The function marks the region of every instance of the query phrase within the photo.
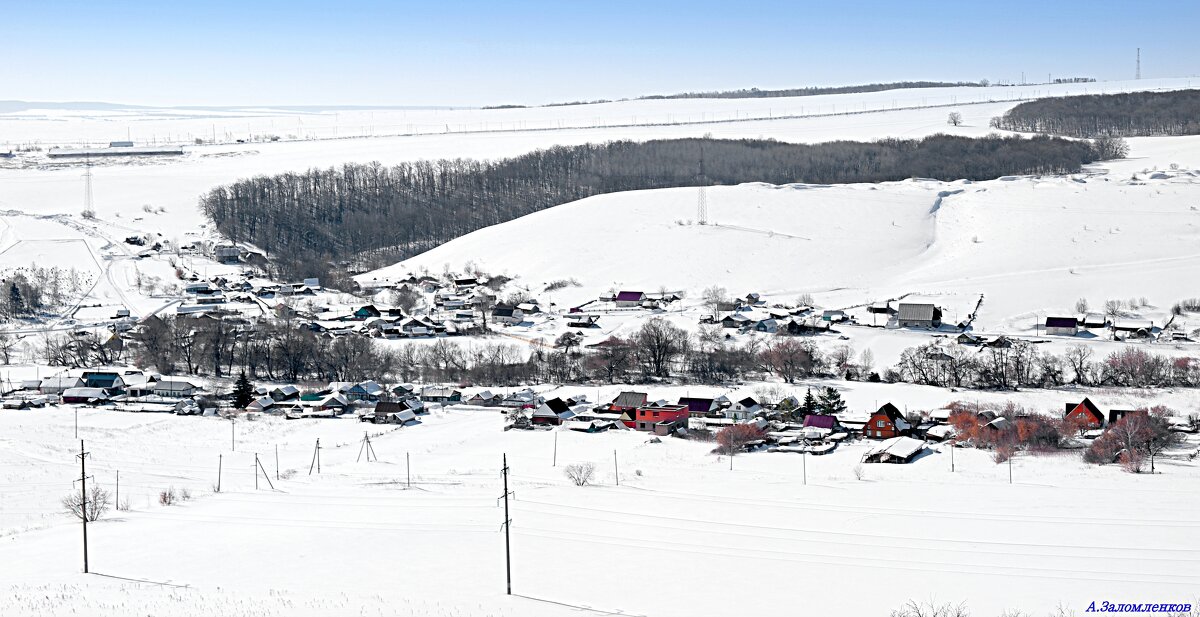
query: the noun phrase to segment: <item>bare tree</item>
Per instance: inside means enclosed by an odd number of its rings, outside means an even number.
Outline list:
[[[578,463],[567,465],[564,469],[564,475],[570,479],[575,486],[584,486],[590,483],[595,474],[595,465],[589,462],[587,463]]]
[[[674,360],[686,353],[691,345],[688,333],[661,317],[655,317],[646,321],[633,338],[636,353],[645,370],[652,375],[662,377],[667,376]]]
[[[93,484],[86,497],[86,505],[83,492],[73,492],[63,497],[62,504],[65,510],[74,517],[89,522],[93,522],[103,517],[107,512],[111,504],[110,494],[105,489]]]
[[[718,317],[720,305],[730,302],[726,288],[714,285],[703,290],[702,295],[702,299],[707,307],[709,307],[714,317]]]
[[[947,121],[948,124],[956,127],[962,124],[963,120],[961,113],[957,111],[953,111],[949,113]]]

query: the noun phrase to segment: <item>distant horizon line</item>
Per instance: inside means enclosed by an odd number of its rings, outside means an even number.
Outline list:
[[[642,100],[721,98],[714,96],[687,96],[694,95],[753,91],[774,92],[794,90],[859,87],[911,83],[932,82],[937,80],[906,80],[901,81],[854,84],[839,86],[799,86],[787,88],[763,88],[751,87],[717,90],[694,90],[667,95],[646,94],[632,97],[539,103],[511,103],[459,105],[427,104],[423,105],[387,104],[229,104],[215,105],[118,103],[99,101],[58,101],[11,99],[0,100],[0,114],[38,109],[83,110],[183,110],[218,111],[245,111],[257,109],[306,112],[329,111],[412,110],[435,110],[444,111],[510,108],[530,108],[596,104]],[[1186,79],[1200,77],[1195,74],[1159,77],[1110,79],[1095,79],[1094,83]],[[1050,85],[1070,85],[1070,83],[1034,82],[1019,84],[995,82],[983,87],[1024,87]],[[964,86],[981,82],[959,81]],[[900,86],[886,90],[913,89]]]

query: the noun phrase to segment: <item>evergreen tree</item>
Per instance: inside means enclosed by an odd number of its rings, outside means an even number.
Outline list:
[[[235,383],[232,395],[235,407],[240,408],[245,408],[254,400],[253,388],[244,371],[242,371]]]
[[[15,281],[11,283],[9,293],[9,311],[11,315],[15,316],[25,314],[25,303],[20,288]]]
[[[827,387],[821,393],[819,397],[818,406],[820,413],[828,415],[838,414],[847,410],[847,406],[843,400],[839,391],[832,387]]]
[[[803,402],[798,411],[805,416],[818,413],[819,409],[818,403],[811,390],[810,387],[806,392]]]

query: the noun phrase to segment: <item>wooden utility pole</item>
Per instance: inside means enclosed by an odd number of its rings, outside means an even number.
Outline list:
[[[503,525],[505,532],[506,572],[507,595],[512,595],[511,574],[511,555],[510,534],[511,520],[509,512],[509,497],[511,493],[508,488],[508,478],[509,470],[505,453],[503,456],[503,464],[502,471],[504,494],[503,493],[505,519]]]
[[[89,574],[87,525],[88,519],[88,498],[86,486],[86,478],[87,480],[85,460],[89,453],[84,450],[84,442],[80,439],[80,454],[76,456],[80,459],[81,467],[81,511],[83,543],[83,572]]]
[[[318,437],[316,441],[313,458],[310,464],[310,468],[309,475],[312,475],[313,470],[315,466],[318,475],[320,472],[320,465],[319,456],[320,444],[320,440]]]
[[[374,452],[368,433],[365,430],[363,439],[360,446],[360,451],[356,460],[356,462],[360,462],[365,451],[368,462],[372,462],[372,457],[377,463],[378,459]]]
[[[275,457],[276,477],[277,482],[280,476],[279,465],[278,446],[276,443],[275,448]]]
[[[258,488],[258,477],[260,470],[263,477],[268,483],[271,489],[274,490],[273,483],[270,481],[269,476],[262,465],[256,452],[255,457],[256,491]]]
[[[218,480],[216,488],[216,492],[220,493],[221,489],[222,470],[223,464],[223,454],[219,454],[218,476]]]
[[[556,467],[557,453],[557,436],[558,432],[556,430],[554,433],[554,445],[553,452],[552,467]]]

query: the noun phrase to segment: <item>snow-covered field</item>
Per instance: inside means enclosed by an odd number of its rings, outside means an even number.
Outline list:
[[[1016,459],[1012,483],[986,453],[958,449],[954,473],[946,451],[903,466],[867,465],[865,480],[852,472],[866,447],[852,444],[824,457],[750,453],[730,462],[709,453],[708,445],[670,439],[648,444],[645,434],[558,434],[557,465],[593,461],[599,469],[595,487],[572,487],[554,465],[555,438],[548,432],[503,432],[500,413],[464,408],[436,411],[419,426],[393,430],[347,421],[226,420],[85,410],[78,412],[90,474],[130,508],[90,528],[91,566],[98,575],[80,575],[80,529],[58,510],[79,468],[73,409],[0,411],[0,615],[882,615],[909,599],[968,603],[976,616],[1017,609],[1042,616],[1059,604],[1081,613],[1089,602],[1195,602],[1200,587],[1198,467],[1184,457],[1160,462],[1161,474],[1137,476],[1082,464],[1076,455]],[[701,289],[718,283],[733,293],[792,303],[801,293],[830,308],[855,307],[874,299],[928,297],[960,319],[985,297],[975,324],[976,332],[1030,334],[1037,319],[1070,311],[1079,296],[1091,301],[1147,297],[1141,311],[1160,325],[1173,302],[1200,294],[1200,138],[1134,138],[1129,159],[1098,165],[1077,176],[963,183],[913,180],[878,185],[768,186],[756,184],[708,189],[710,221],[694,225],[697,190],[691,188],[603,195],[480,231],[361,280],[473,264],[538,291],[545,283],[575,277],[581,285],[538,296],[563,310],[615,287],[688,292],[678,323],[696,324]],[[1045,87],[914,91],[777,100],[635,101],[594,106],[518,110],[345,111],[303,115],[260,109],[253,112],[0,113],[0,144],[189,140],[215,131],[218,142],[274,132],[285,141],[190,146],[182,158],[100,161],[93,167],[96,220],[80,217],[84,192],[80,164],[47,160],[41,153],[0,160],[0,268],[74,267],[86,283],[74,301],[81,319],[108,319],[121,306],[140,316],[166,309],[177,300],[159,288],[174,281],[174,267],[214,274],[218,266],[193,255],[138,258],[121,240],[140,233],[179,245],[210,237],[195,198],[210,187],[251,175],[378,160],[511,156],[550,145],[684,136],[765,137],[794,142],[982,133],[1012,102],[979,101],[1082,92],[1189,87],[1188,79]],[[1070,390],[985,394],[904,385],[836,383],[859,412],[890,401],[927,410],[957,399],[1012,400],[1045,411],[1082,396]],[[1196,410],[1200,397],[1191,391],[1087,391],[1104,408],[1165,403],[1179,410]],[[874,351],[880,367],[928,334],[846,328],[850,344]],[[514,593],[504,596],[500,456],[509,454],[512,502]],[[507,333],[521,340],[552,337],[563,329],[545,319]],[[639,316],[604,316],[600,335],[637,328]],[[169,508],[157,504],[159,491],[186,488],[194,498]],[[372,436],[379,463],[355,462],[364,429]],[[652,388],[653,397],[671,398],[697,392],[686,386]],[[947,106],[959,104],[966,124],[946,126]],[[321,438],[321,473],[308,474],[316,439]],[[1194,355],[1190,344],[1154,345],[1165,353]],[[617,387],[583,390],[595,400],[611,400]],[[251,468],[256,452],[275,488]],[[41,368],[4,369],[5,381]],[[222,492],[213,494],[220,460]],[[1124,344],[1094,340],[1104,351]]]
[[[882,614],[910,599],[969,603],[974,615],[1018,608],[1040,616],[1058,603],[1080,612],[1093,600],[1191,602],[1200,582],[1197,494],[1185,487],[1200,479],[1200,468],[1184,460],[1160,461],[1161,474],[1133,476],[1113,467],[1084,466],[1075,454],[1015,460],[1012,471],[974,450],[958,450],[951,473],[949,452],[935,452],[909,465],[867,465],[862,481],[853,472],[867,446],[850,444],[824,457],[761,453],[729,459],[708,453],[711,445],[669,439],[653,444],[641,433],[503,432],[503,414],[474,407],[435,411],[418,426],[393,429],[347,421],[226,420],[83,410],[78,418],[92,480],[113,492],[119,470],[122,497],[131,507],[89,528],[91,576],[82,575],[79,527],[57,512],[56,500],[69,491],[78,469],[72,409],[0,413],[3,494],[0,575],[5,615],[243,614],[248,615],[511,615]],[[505,453],[511,468],[513,597],[505,597],[500,466]],[[597,464],[594,486],[574,487],[561,468],[577,461]],[[899,395],[895,387],[868,386],[846,393],[852,407],[865,406],[872,395]],[[156,496],[170,487],[191,492],[192,500],[164,508]],[[357,461],[364,429],[370,430],[378,462]],[[321,472],[309,474],[316,438],[321,438]],[[252,472],[256,452],[275,490]],[[950,395],[913,387],[912,401]],[[1058,404],[1057,396],[1027,395],[1043,405]],[[214,494],[219,456],[222,467],[222,493]]]

